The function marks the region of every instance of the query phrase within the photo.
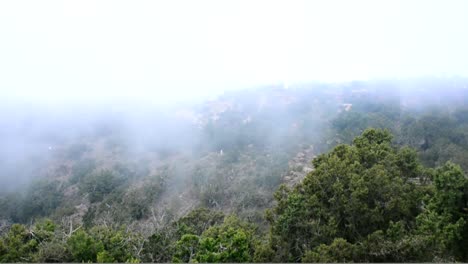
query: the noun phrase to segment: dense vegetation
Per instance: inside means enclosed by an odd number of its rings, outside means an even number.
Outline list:
[[[32,227],[14,223],[2,237],[0,245],[0,260],[4,262],[65,262],[70,261],[115,262],[168,262],[250,262],[254,261],[311,262],[338,262],[345,261],[368,262],[421,261],[466,261],[468,207],[468,181],[460,167],[450,162],[434,169],[424,167],[418,160],[416,151],[407,147],[399,148],[392,145],[392,135],[386,130],[367,129],[362,135],[355,138],[352,145],[339,145],[329,152],[318,156],[313,162],[315,168],[301,183],[290,189],[282,185],[275,194],[276,204],[266,215],[271,228],[268,233],[260,232],[254,224],[243,221],[233,215],[225,216],[221,212],[199,209],[146,237],[139,233],[131,232],[125,226],[115,227],[104,225],[76,228],[58,225],[49,220],[38,221]]]
[[[18,191],[0,193],[0,262],[405,262],[468,261],[468,179],[465,173],[468,169],[468,102],[463,91],[458,91],[458,100],[440,98],[434,103],[429,96],[421,96],[425,104],[408,103],[413,95],[404,96],[361,83],[354,83],[347,87],[329,87],[325,89],[254,91],[231,94],[198,110],[204,114],[192,124],[185,124],[197,138],[184,137],[179,147],[169,147],[167,142],[145,139],[142,147],[135,141],[127,141],[121,123],[103,123],[93,132],[63,144],[45,174]],[[159,126],[154,131],[170,137],[170,133]]]

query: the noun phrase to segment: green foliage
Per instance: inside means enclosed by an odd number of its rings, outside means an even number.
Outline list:
[[[444,166],[437,168],[435,172],[433,181],[434,185],[434,192],[428,202],[427,209],[423,213],[418,216],[418,234],[424,235],[428,242],[429,247],[435,256],[446,257],[451,256],[458,260],[462,259],[466,259],[465,247],[468,236],[466,235],[468,215],[467,208],[467,199],[468,181],[459,166],[449,162],[447,162]]]
[[[68,249],[66,242],[55,237],[52,241],[47,241],[40,244],[37,254],[35,255],[34,262],[47,263],[69,262],[72,258]]]
[[[139,238],[134,234],[127,232],[122,228],[117,230],[104,226],[97,226],[88,231],[79,230],[72,235],[67,241],[68,249],[72,257],[72,261],[77,262],[98,262],[102,263],[136,261],[137,257],[133,253]]]
[[[32,228],[28,229],[26,226],[18,224],[13,224],[8,232],[0,241],[0,262],[29,262],[41,260],[44,255],[44,245],[48,245],[55,237],[55,224],[49,220],[43,220],[36,223]]]
[[[254,251],[254,229],[248,224],[239,220],[234,215],[226,218],[222,224],[213,226],[205,230],[201,235],[185,234],[175,243],[174,254],[172,261],[177,262],[220,262],[224,263],[241,262],[251,262]]]
[[[253,149],[250,149],[239,156],[237,162],[230,163],[226,163],[225,158],[228,153],[210,155],[196,164],[191,177],[192,191],[201,202],[201,206],[214,209],[225,208],[232,208],[234,212],[245,212],[251,210],[262,210],[270,205],[272,201],[271,192],[278,186],[281,181],[282,174],[287,170],[288,165],[286,155],[276,154],[260,153]]]
[[[162,173],[150,174],[153,170],[146,160],[131,163],[117,158],[111,162],[112,171],[101,171],[95,161],[82,159],[89,145],[73,145],[65,155],[74,164],[70,175],[65,164],[60,167],[60,181],[35,181],[23,196],[13,193],[2,195],[0,202],[0,218],[13,222],[30,223],[31,227],[16,224],[0,230],[0,262],[201,262],[443,262],[468,261],[468,182],[463,170],[468,168],[468,121],[466,109],[447,107],[447,111],[439,109],[418,111],[400,107],[406,102],[357,95],[350,92],[337,100],[312,91],[290,99],[278,90],[275,96],[268,97],[260,108],[256,99],[237,105],[228,105],[228,110],[212,112],[200,131],[209,143],[195,151],[196,160],[191,160],[173,149],[156,148],[153,154],[162,160],[176,163],[176,171],[165,169]],[[190,175],[181,203],[188,199],[196,199],[184,209],[197,204],[217,210],[199,208],[176,220],[166,216],[163,224],[153,222],[151,209],[157,206],[173,206],[160,196],[166,190],[179,191],[181,175]],[[301,182],[294,186],[279,185],[287,171],[302,172],[303,164],[287,164],[298,151],[314,143],[314,151],[335,147],[312,161],[314,170]],[[82,197],[88,197],[91,204],[82,219],[84,226],[69,236],[68,228],[39,217],[52,216],[56,221],[81,216],[79,204],[89,205]],[[114,144],[113,154],[128,150],[119,134],[108,133],[105,140]],[[341,110],[336,119],[331,119],[341,101],[352,104],[351,110]],[[327,144],[318,141],[318,131],[327,133]],[[270,207],[266,214],[268,225],[260,215],[263,209]],[[221,210],[237,214],[242,220],[234,216],[225,217]]]
[[[40,242],[47,241],[51,241],[54,237],[55,235],[56,225],[52,220],[48,219],[42,219],[35,224],[31,232],[34,238]]]
[[[224,214],[221,212],[204,208],[199,208],[192,211],[187,215],[181,218],[173,224],[176,228],[179,235],[185,234],[189,234],[200,235],[206,230],[212,226],[222,223],[224,219]]]
[[[371,262],[466,261],[465,249],[467,244],[467,207],[468,181],[460,167],[450,162],[433,170],[428,170],[419,164],[414,151],[408,148],[399,149],[391,145],[391,136],[388,131],[369,129],[353,141],[354,145],[339,145],[329,152],[319,156],[313,161],[315,168],[300,184],[291,189],[282,185],[275,194],[276,206],[267,212],[267,218],[270,223],[270,234],[260,237],[257,227],[234,216],[225,217],[221,212],[200,208],[150,235],[146,239],[124,227],[95,226],[88,229],[79,229],[69,236],[50,220],[37,221],[31,228],[16,224],[0,238],[0,262],[124,262],[139,263],[140,259],[146,262],[282,262]]]
[[[272,248],[270,243],[267,241],[257,241],[257,242],[255,246],[253,260],[254,263],[264,263],[271,262],[273,261],[275,256],[275,252]]]
[[[420,118],[410,117],[403,119],[401,130],[400,141],[417,149],[422,162],[428,166],[442,166],[445,162],[450,161],[456,162],[466,170],[468,169],[468,162],[465,161],[468,154],[468,127],[462,116],[466,109],[463,108],[455,110],[452,114],[438,109],[424,113]]]
[[[283,261],[299,261],[306,251],[310,251],[307,256],[313,259],[318,252],[315,248],[321,245],[333,244],[333,238],[341,238],[350,243],[355,243],[364,239],[369,235],[378,230],[386,230],[392,221],[404,221],[410,223],[414,222],[419,210],[420,203],[418,187],[408,179],[420,174],[420,166],[415,164],[414,156],[407,150],[397,151],[391,144],[391,133],[381,130],[369,129],[353,141],[354,145],[340,145],[336,147],[329,153],[320,155],[313,162],[315,169],[293,190],[282,188],[275,194],[278,204],[269,215],[269,220],[272,226],[272,235],[283,242],[277,247],[285,247]],[[322,247],[321,251],[333,250],[333,248]]]
[[[120,229],[113,229],[108,227],[102,226],[97,226],[92,228],[89,232],[92,237],[102,245],[102,249],[98,252],[97,257],[97,261],[102,263],[109,262],[125,262],[131,259],[136,258],[136,256],[132,254],[134,245],[135,246],[138,239],[134,235],[130,233],[125,231],[125,227],[121,227]]]
[[[37,250],[38,241],[32,237],[32,234],[28,231],[24,225],[14,224],[10,229],[6,236],[3,237],[0,244],[2,245],[0,248],[3,252],[0,256],[0,262],[27,262],[32,261],[33,257],[33,253]]]
[[[53,211],[57,209],[62,202],[63,198],[63,194],[60,186],[58,182],[45,180],[41,180],[33,183],[29,187],[24,198],[22,199],[20,208],[18,209],[22,210],[17,221],[22,222],[26,222],[34,218],[47,216],[51,215]]]
[[[357,254],[358,248],[356,245],[348,243],[345,239],[337,238],[329,245],[322,244],[311,251],[306,252],[303,258],[302,257],[302,262],[309,263],[314,262],[329,263],[348,262],[352,262]]]
[[[77,183],[84,179],[87,176],[91,174],[96,167],[96,163],[93,160],[89,159],[84,159],[86,160],[81,160],[75,164],[72,168],[72,175],[70,179],[70,183],[73,184]]]
[[[198,241],[203,232],[213,226],[223,223],[224,216],[221,212],[203,208],[198,208],[164,228],[156,230],[145,242],[142,253],[143,257],[142,260],[146,262],[168,262],[172,260],[179,262],[187,262],[194,257],[196,247],[198,247]]]
[[[351,111],[345,111],[332,120],[332,129],[336,131],[338,135],[333,135],[333,139],[339,143],[351,143],[354,137],[360,135],[363,131],[369,127],[384,129],[384,128],[389,129],[393,132],[396,132],[397,128],[397,122],[400,118],[400,111],[399,104],[393,103],[388,103],[384,104],[377,102],[359,100],[354,102]]]
[[[94,202],[88,209],[83,217],[83,222],[85,226],[89,228],[93,226],[96,221],[105,217],[111,217],[113,223],[120,225],[123,224],[129,224],[137,220],[142,220],[147,219],[150,214],[150,208],[157,200],[164,191],[166,187],[166,174],[159,173],[138,179],[138,184],[121,176],[117,175],[112,172],[105,171],[100,174],[93,174],[87,177],[80,186],[82,193],[88,193],[90,202]]]
[[[199,244],[199,248],[196,256],[197,262],[221,262],[225,263],[246,262],[251,262],[251,258],[253,254],[253,231],[250,226],[231,215],[230,217],[226,218],[223,224],[214,226],[206,230],[202,235]]]
[[[303,182],[291,190],[283,186],[276,193],[277,206],[267,213],[267,217],[271,224],[271,234],[270,243],[276,255],[268,260],[316,262],[362,262],[443,261],[465,260],[466,256],[464,249],[466,245],[467,195],[467,180],[460,167],[449,162],[435,170],[426,170],[419,162],[415,151],[408,148],[399,149],[392,146],[390,133],[382,130],[369,129],[353,140],[353,145],[339,145],[330,152],[319,156],[313,162],[315,170],[306,177]]]
[[[102,201],[105,196],[109,194],[121,185],[123,184],[123,179],[116,176],[113,172],[106,170],[93,174],[85,178],[81,184],[80,183],[80,188],[83,193],[88,193],[90,202],[93,203],[97,202]]]
[[[449,214],[455,218],[461,217],[465,213],[466,205],[465,192],[468,182],[463,172],[459,166],[447,161],[445,165],[436,169],[435,176],[433,180],[435,191],[434,195],[429,203],[429,209],[442,214]]]
[[[140,220],[144,218],[148,215],[149,211],[149,207],[161,194],[164,190],[166,186],[165,178],[161,175],[156,175],[148,178],[144,180],[144,185],[140,188],[129,190],[126,194],[124,198],[123,204],[125,207],[126,211],[128,211],[132,219]]]
[[[67,244],[70,252],[72,256],[72,261],[77,262],[96,262],[98,253],[104,250],[103,244],[82,230],[78,230],[68,239]]]
[[[20,222],[24,222],[23,213],[23,198],[21,194],[19,193],[14,192],[10,192],[8,193],[0,194],[0,217],[3,219],[10,219],[11,221],[19,223]]]
[[[55,224],[49,220],[41,220],[29,229],[22,225],[16,224],[12,226],[7,234],[3,236],[0,242],[0,262],[97,262],[139,262],[136,252],[137,245],[141,245],[141,239],[139,235],[127,231],[123,228],[119,229],[114,229],[103,226],[98,226],[94,227],[90,230],[85,230],[81,229],[75,232],[70,236],[61,232],[57,232]]]
[[[147,262],[166,263],[171,261],[172,259],[174,247],[174,243],[172,233],[168,230],[164,229],[162,230],[158,230],[153,234],[145,241],[142,253],[143,256],[142,261]]]
[[[200,240],[198,236],[190,234],[186,234],[181,237],[181,239],[176,242],[175,247],[174,254],[172,260],[173,262],[178,263],[184,263],[193,262],[195,259],[195,255],[198,249],[199,245],[199,240]]]
[[[434,259],[426,252],[427,242],[425,238],[415,234],[410,230],[407,229],[407,224],[403,222],[391,222],[387,230],[378,230],[369,235],[361,242],[354,245],[357,249],[355,257],[356,261],[367,262],[406,262],[429,261],[434,261]]]
[[[116,262],[116,261],[111,254],[109,254],[105,249],[97,254],[97,262],[100,263],[111,263]]]

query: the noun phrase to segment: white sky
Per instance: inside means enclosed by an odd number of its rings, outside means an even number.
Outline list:
[[[242,88],[271,83],[314,81],[343,81],[356,79],[406,77],[447,74],[468,76],[468,1],[434,0],[381,1],[377,0],[359,1],[256,1],[224,0],[202,1],[120,1],[116,0],[100,1],[83,0],[43,1],[1,0],[0,5],[0,96],[7,98],[27,98],[40,101],[69,99],[144,98],[159,102],[216,93],[228,89]]]

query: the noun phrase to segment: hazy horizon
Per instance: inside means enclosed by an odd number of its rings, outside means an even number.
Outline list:
[[[315,81],[324,82],[344,82],[353,80],[402,79],[430,76],[468,76],[468,53],[464,51],[468,44],[465,29],[468,19],[465,15],[468,5],[466,1],[283,1],[137,1],[66,1],[1,1],[0,6],[0,96],[10,101],[55,103],[80,101],[89,102],[137,100],[147,100],[159,104],[216,96],[225,91],[268,85],[286,85]]]

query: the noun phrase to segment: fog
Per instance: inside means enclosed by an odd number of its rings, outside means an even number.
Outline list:
[[[1,149],[0,154],[2,187],[22,183],[46,173],[45,164],[61,155],[56,149],[78,143],[92,145],[92,137],[98,135],[115,139],[126,146],[126,152],[120,154],[133,157],[149,149],[191,152],[223,150],[205,147],[213,140],[202,134],[204,127],[226,109],[236,109],[242,122],[249,123],[252,115],[263,105],[264,95],[254,95],[249,103],[250,92],[263,87],[273,94],[296,89],[291,98],[297,98],[311,91],[327,92],[355,81],[372,81],[387,80],[398,81],[389,90],[396,88],[411,99],[419,86],[408,80],[430,77],[450,80],[468,76],[468,38],[466,32],[468,5],[466,1],[276,1],[138,1],[69,1],[1,1],[0,6],[0,99]],[[291,132],[280,124],[295,124],[296,110],[279,110],[282,106],[269,107],[274,109],[262,128],[270,132],[259,136],[267,146],[286,141]],[[323,124],[310,123],[310,131],[320,131]],[[437,92],[432,98],[441,98]]]
[[[0,262],[100,262],[151,263],[184,262],[404,262],[466,262],[468,193],[468,0],[153,0],[0,0]]]
[[[140,1],[136,3],[125,1],[62,1],[1,1],[0,6],[0,87],[2,99],[61,104],[65,101],[114,102],[125,99],[142,100],[160,104],[216,95],[228,90],[283,83],[293,83],[318,80],[333,82],[385,78],[403,78],[442,75],[468,75],[466,46],[468,42],[465,26],[468,22],[465,13],[468,4],[463,0],[437,1],[306,1]]]

